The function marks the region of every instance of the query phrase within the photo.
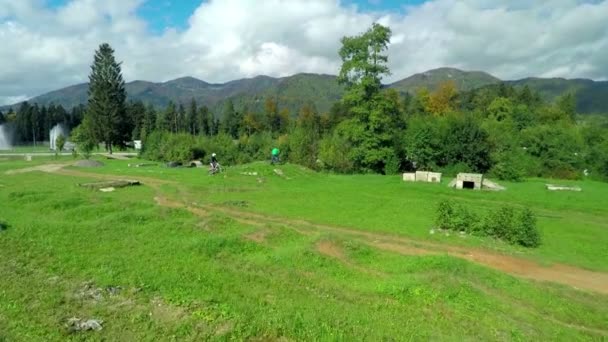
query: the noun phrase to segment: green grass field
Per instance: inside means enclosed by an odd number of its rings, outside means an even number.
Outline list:
[[[5,175],[5,171],[73,161],[66,157],[0,161],[0,219],[10,226],[0,233],[0,341],[142,340],[455,340],[603,340],[608,338],[608,277],[608,183],[578,182],[584,191],[577,193],[545,191],[543,179],[505,185],[506,192],[457,191],[438,184],[404,184],[399,177],[318,174],[298,166],[280,165],[285,176],[278,176],[264,162],[227,168],[224,173],[210,177],[204,169],[171,169],[159,166],[132,168],[127,165],[138,161],[102,160],[106,166],[92,170],[67,167],[58,172],[29,172]],[[428,233],[433,225],[435,206],[442,199],[463,201],[480,213],[505,204],[529,207],[537,214],[543,239],[541,248],[530,250],[479,237]],[[143,185],[104,193],[79,187],[76,183],[116,177],[141,180]],[[103,331],[69,332],[64,324],[70,317],[103,319]],[[540,281],[534,276],[519,276],[514,259],[542,270],[563,270],[564,274],[544,272],[552,281]],[[457,257],[455,250],[496,257],[498,262],[470,262],[469,256]],[[590,275],[588,279],[569,279],[568,273]]]

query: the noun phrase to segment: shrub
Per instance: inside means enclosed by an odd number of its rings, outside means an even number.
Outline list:
[[[255,133],[249,136],[245,135],[239,139],[239,149],[244,156],[240,158],[243,159],[248,158],[251,160],[270,160],[270,152],[273,146],[273,142],[272,135],[268,132],[263,132],[261,133]]]
[[[495,163],[490,172],[491,174],[501,180],[512,181],[522,181],[526,174],[525,160],[525,156],[522,152],[508,151],[505,151],[495,154]]]
[[[526,208],[518,212],[512,207],[508,206],[504,206],[488,214],[480,224],[477,216],[466,207],[462,205],[453,205],[448,200],[444,200],[439,203],[437,209],[436,224],[438,228],[442,229],[468,233],[496,238],[511,244],[515,244],[527,247],[538,247],[541,243],[541,237],[536,225],[536,219],[533,213],[530,209]]]
[[[93,150],[97,145],[97,143],[93,136],[92,130],[90,127],[90,120],[86,116],[82,123],[73,130],[71,134],[72,136],[72,140],[76,143],[78,151],[81,151],[85,159],[89,159]]]
[[[399,159],[399,157],[394,154],[391,154],[387,159],[384,166],[384,173],[387,175],[394,175],[399,173],[401,167],[401,163]]]
[[[0,232],[1,232],[8,229],[9,227],[8,223],[2,220],[0,220]]]
[[[172,134],[165,132],[154,132],[146,137],[141,156],[147,159],[167,162],[172,161],[187,163],[194,159],[202,159],[206,154],[205,150],[198,144],[194,136],[187,134]]]
[[[233,140],[231,136],[223,133],[204,140],[203,146],[208,155],[212,153],[216,153],[220,164],[225,165],[234,164],[238,162],[240,158],[239,148],[238,141]]]
[[[454,225],[454,217],[455,213],[454,208],[450,202],[446,200],[442,200],[439,204],[437,208],[436,226],[441,229],[453,230]]]
[[[334,133],[323,138],[320,142],[320,147],[319,156],[326,168],[333,171],[347,173],[353,172],[355,169],[353,161],[349,158],[352,148],[347,139],[338,133],[334,132]]]
[[[195,155],[195,150],[198,151],[197,147],[195,145],[194,137],[190,135],[186,134],[178,134],[174,135],[170,135],[168,140],[167,140],[163,150],[164,154],[163,157],[164,161],[179,161],[185,163],[187,163],[194,159]]]
[[[484,236],[489,236],[503,240],[511,244],[517,244],[526,247],[538,247],[541,242],[540,233],[536,226],[536,219],[531,209],[525,208],[518,212],[511,207],[506,206],[500,208],[496,211],[489,214],[484,221],[481,232]]]
[[[533,212],[528,208],[524,208],[519,215],[517,219],[518,226],[518,230],[516,236],[516,243],[521,245],[525,247],[536,247],[540,246],[541,242],[541,238],[540,233],[536,225],[536,218]]]
[[[481,227],[480,231],[482,235],[501,239],[508,242],[512,242],[512,238],[514,234],[515,227],[514,222],[514,211],[512,207],[505,206],[487,215]]]
[[[466,207],[461,205],[452,205],[448,200],[443,200],[438,204],[437,213],[436,224],[438,228],[460,232],[462,231],[470,233],[475,231],[477,228],[478,217]]]
[[[474,233],[477,229],[478,224],[478,217],[471,211],[465,206],[460,205],[455,208],[457,209],[454,216],[454,221],[453,225],[455,231],[460,232]]]
[[[289,158],[291,162],[310,168],[316,168],[316,163],[318,151],[318,139],[317,134],[313,131],[298,127],[293,130],[289,136],[288,143],[289,141]]]
[[[440,172],[447,176],[455,176],[460,173],[468,173],[473,171],[467,164],[463,163],[456,163],[458,164],[450,165],[446,166],[440,169]]]
[[[63,134],[59,134],[59,136],[57,137],[55,142],[56,146],[56,150],[59,154],[63,150],[66,142],[66,138]]]

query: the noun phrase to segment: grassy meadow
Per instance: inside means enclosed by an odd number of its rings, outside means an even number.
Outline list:
[[[523,340],[602,340],[608,338],[608,294],[555,282],[531,280],[444,253],[441,246],[503,255],[548,267],[556,264],[600,274],[608,273],[608,184],[588,181],[574,182],[583,188],[582,193],[545,191],[546,180],[532,179],[522,183],[505,184],[507,192],[458,191],[439,184],[403,183],[398,176],[321,174],[290,164],[277,166],[284,175],[276,175],[272,167],[262,162],[227,168],[224,173],[210,177],[204,169],[171,169],[160,166],[134,168],[127,165],[143,160],[104,160],[103,168],[83,169],[69,166],[58,172],[30,172],[7,175],[6,171],[52,163],[72,162],[70,157],[48,158],[28,162],[14,158],[0,160],[0,219],[9,225],[0,235],[0,341],[129,340],[137,341],[160,340],[320,340],[324,341],[383,340]],[[527,249],[484,238],[436,233],[431,235],[436,205],[442,198],[462,202],[481,213],[505,204],[531,208],[537,215],[544,243],[537,249]],[[79,187],[75,184],[114,176],[141,180],[143,185],[104,193]],[[102,319],[102,331],[70,332],[64,325],[70,317]],[[395,248],[382,248],[402,240],[413,241],[406,254]],[[417,248],[436,247],[437,253],[416,253]]]

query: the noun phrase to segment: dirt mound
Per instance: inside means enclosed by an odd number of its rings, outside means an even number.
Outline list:
[[[101,167],[105,165],[101,162],[94,160],[81,160],[74,163],[74,166],[79,167],[88,168],[92,168]]]

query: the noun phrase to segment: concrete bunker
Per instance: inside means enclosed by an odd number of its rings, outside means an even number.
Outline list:
[[[465,173],[458,173],[456,180],[456,189],[472,189],[479,190],[482,188],[483,180],[483,174]]]
[[[449,183],[448,187],[452,187],[458,189],[488,190],[493,191],[501,191],[506,188],[490,180],[485,178],[482,174],[466,173],[459,173],[456,178]]]
[[[442,173],[433,172],[427,171],[417,171],[414,173],[403,173],[403,181],[412,182],[421,182],[440,183],[441,181]]]

